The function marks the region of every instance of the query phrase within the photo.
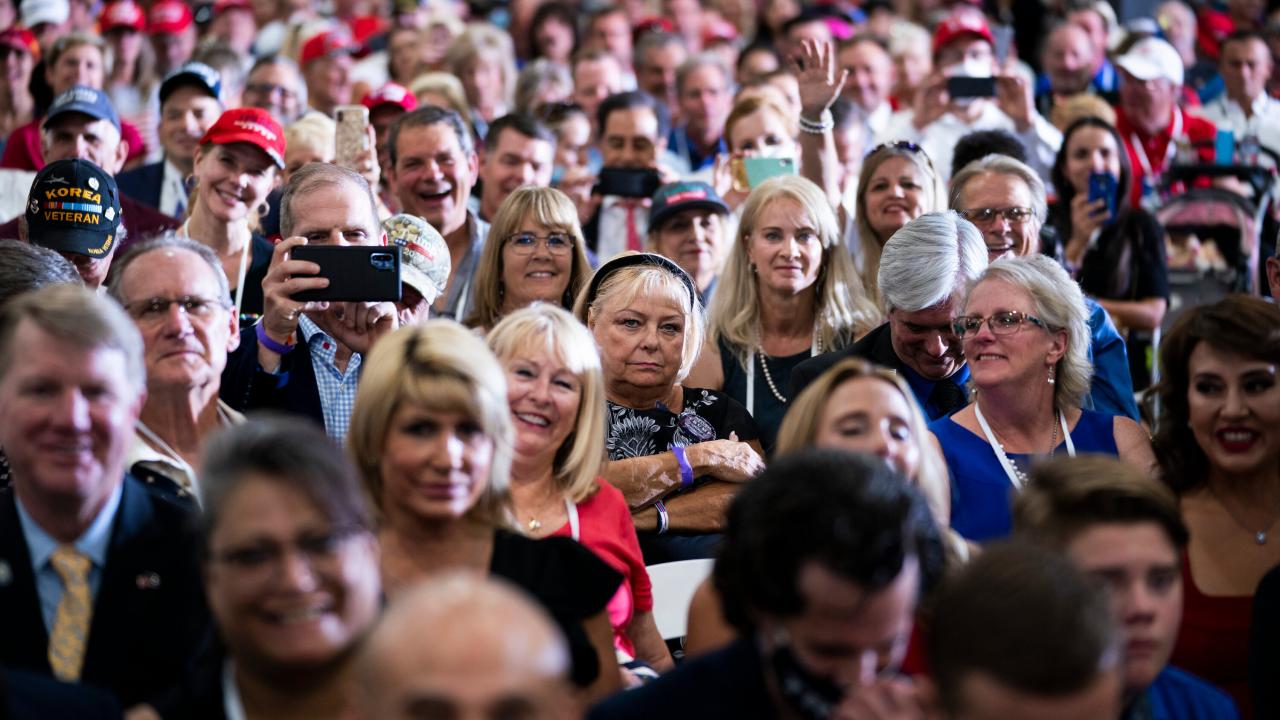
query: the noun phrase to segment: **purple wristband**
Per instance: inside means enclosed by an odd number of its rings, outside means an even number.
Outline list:
[[[694,477],[693,470],[687,459],[684,447],[677,446],[673,446],[672,451],[676,458],[680,469],[681,477],[681,487],[690,487],[694,482]]]
[[[292,352],[295,348],[297,344],[285,344],[277,342],[267,335],[260,320],[256,325],[255,333],[259,343],[268,349],[280,355],[286,355]]]

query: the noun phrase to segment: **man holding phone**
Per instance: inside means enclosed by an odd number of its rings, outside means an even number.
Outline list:
[[[338,442],[345,439],[364,356],[377,340],[398,327],[397,309],[392,302],[303,302],[293,297],[304,291],[326,289],[331,280],[317,276],[321,269],[317,263],[291,258],[292,251],[302,246],[385,246],[387,238],[377,218],[375,198],[366,180],[349,169],[325,163],[311,163],[292,174],[281,198],[281,231],[285,239],[276,246],[267,275],[263,280],[264,310],[261,321],[241,333],[240,347],[229,357],[222,384],[222,398],[237,411],[272,409],[305,415],[323,423],[327,433]]]
[[[911,108],[895,114],[884,136],[914,142],[923,147],[946,181],[953,151],[960,138],[976,130],[1003,129],[1013,132],[1026,148],[1030,166],[1047,182],[1062,139],[1061,132],[1035,110],[1030,81],[1016,72],[1006,73],[999,66],[994,35],[981,14],[971,9],[960,9],[940,23],[933,37],[934,75],[921,86]]]
[[[648,227],[648,210],[651,196],[661,183],[658,159],[666,148],[667,120],[665,110],[650,95],[635,91],[612,95],[601,104],[599,109],[600,143],[603,165],[600,181],[592,192],[601,196],[597,210],[583,228],[584,236],[591,250],[604,261],[625,250],[642,250]]]

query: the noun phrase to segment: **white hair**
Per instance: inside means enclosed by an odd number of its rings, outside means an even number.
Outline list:
[[[879,266],[878,281],[885,308],[914,312],[937,306],[978,278],[988,266],[987,251],[980,231],[954,211],[928,212],[912,220],[892,235],[883,248]]]

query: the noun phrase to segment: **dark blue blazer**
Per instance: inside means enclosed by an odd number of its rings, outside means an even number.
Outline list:
[[[111,694],[95,688],[61,682],[52,678],[22,671],[0,670],[0,718],[7,720],[117,720],[123,717],[122,711]]]
[[[105,568],[94,606],[80,682],[111,691],[124,707],[147,701],[178,685],[210,626],[200,572],[200,565],[191,512],[149,491],[141,482],[126,474],[121,502],[113,524]],[[12,487],[0,492],[0,559],[7,567],[0,594],[0,665],[51,676],[47,655],[48,633],[42,616],[28,549],[20,524]]]
[[[116,175],[117,186],[121,194],[129,197],[136,201],[157,209],[159,206],[164,175],[164,160],[155,163],[144,165]]]
[[[299,342],[292,352],[282,357],[281,366],[276,374],[264,372],[258,362],[258,342],[254,325],[242,329],[239,347],[229,355],[222,375],[220,394],[221,399],[236,410],[245,413],[264,410],[278,411],[307,417],[324,426],[324,418],[319,391],[309,349],[305,343]]]

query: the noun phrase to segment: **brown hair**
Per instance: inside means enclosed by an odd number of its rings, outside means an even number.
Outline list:
[[[1152,443],[1159,464],[1162,478],[1176,493],[1181,494],[1200,486],[1206,481],[1210,470],[1208,457],[1197,442],[1189,426],[1189,406],[1187,396],[1190,385],[1189,359],[1196,346],[1204,342],[1220,352],[1280,364],[1280,308],[1258,297],[1234,293],[1215,303],[1191,308],[1178,317],[1160,345],[1160,366],[1163,376],[1154,391],[1160,410]]]

